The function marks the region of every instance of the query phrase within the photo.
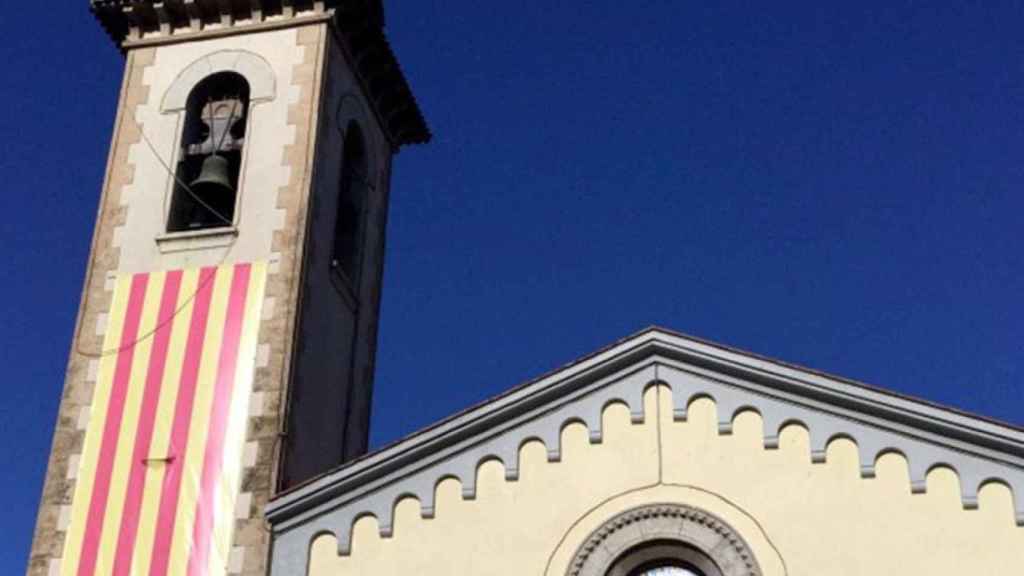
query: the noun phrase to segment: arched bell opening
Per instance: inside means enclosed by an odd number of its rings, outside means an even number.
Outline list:
[[[248,115],[250,91],[249,84],[242,75],[232,72],[220,72],[207,77],[195,86],[188,96],[175,175],[175,181],[167,223],[167,232],[180,232],[232,226],[234,222]]]

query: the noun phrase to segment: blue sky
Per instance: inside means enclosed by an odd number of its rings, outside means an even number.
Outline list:
[[[755,10],[749,3],[645,1],[640,8],[618,1],[508,3],[419,0],[387,3],[389,35],[436,137],[430,145],[403,150],[395,164],[372,437],[378,446],[653,323],[1024,426],[1024,253],[1020,229],[1024,206],[1024,9],[1019,2],[954,3],[864,2],[837,8],[809,2]],[[79,1],[61,4],[27,3],[3,23],[0,134],[5,144],[0,160],[4,315],[0,331],[7,392],[0,403],[4,492],[12,496],[1,523],[0,571],[15,573],[24,568],[66,363],[120,81],[122,60]]]

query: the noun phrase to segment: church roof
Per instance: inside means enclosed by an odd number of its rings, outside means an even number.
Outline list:
[[[406,495],[419,498],[425,518],[433,514],[434,487],[442,478],[459,478],[465,498],[474,497],[477,465],[492,458],[503,462],[508,480],[518,478],[518,449],[528,440],[542,440],[552,462],[560,458],[560,430],[571,421],[586,424],[592,442],[601,442],[603,408],[613,401],[628,404],[634,423],[644,421],[643,392],[655,382],[670,387],[675,420],[685,420],[690,401],[705,396],[716,402],[720,434],[731,434],[733,418],[742,411],[755,410],[763,419],[765,449],[777,448],[781,429],[794,422],[808,428],[813,462],[824,462],[827,446],[834,438],[848,438],[857,443],[863,477],[873,477],[876,458],[893,451],[907,457],[912,492],[924,492],[928,472],[941,465],[959,474],[964,507],[976,508],[978,488],[992,480],[1007,485],[1015,495],[1017,524],[1024,526],[1024,429],[827,374],[788,364],[659,328],[650,328],[405,438],[274,498],[266,510],[276,534],[329,530],[338,536],[340,551],[347,554],[351,524],[365,514],[376,515],[382,536],[389,535],[394,504]]]
[[[323,21],[333,10],[333,20],[363,82],[370,101],[376,108],[387,135],[393,146],[424,143],[430,140],[431,134],[421,111],[384,33],[384,17],[382,0],[255,0],[249,2],[224,2],[213,0],[90,0],[90,9],[118,47],[127,47],[154,40],[183,39],[195,34],[213,33],[220,34],[231,28],[250,29],[268,25],[279,25],[290,20],[306,22]]]

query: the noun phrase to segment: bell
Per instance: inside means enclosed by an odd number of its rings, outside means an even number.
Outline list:
[[[220,204],[217,200],[221,198],[231,198],[234,194],[234,190],[231,184],[229,173],[229,161],[221,155],[211,154],[203,162],[199,176],[189,184],[194,193],[201,197],[205,201]]]

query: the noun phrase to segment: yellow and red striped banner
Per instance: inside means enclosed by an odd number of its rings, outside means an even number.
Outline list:
[[[61,576],[127,575],[222,575],[226,573],[239,491],[249,402],[251,397],[257,335],[266,274],[264,262],[197,269],[126,275],[117,279],[91,409],[72,506],[61,569]]]

